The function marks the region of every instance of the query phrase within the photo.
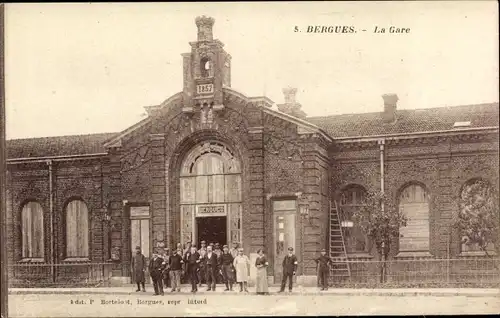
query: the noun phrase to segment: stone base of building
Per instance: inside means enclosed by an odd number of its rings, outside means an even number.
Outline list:
[[[109,285],[112,287],[119,287],[132,284],[131,283],[131,279],[130,277],[118,276],[113,276],[110,278]]]
[[[316,287],[317,285],[317,276],[315,275],[304,275],[302,276],[297,276],[297,285],[302,286],[312,287]]]

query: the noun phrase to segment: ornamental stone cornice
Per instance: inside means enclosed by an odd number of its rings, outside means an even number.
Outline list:
[[[444,143],[462,143],[485,142],[491,142],[498,141],[498,127],[487,127],[482,130],[478,129],[457,131],[449,131],[437,132],[430,134],[419,134],[417,133],[412,135],[408,134],[380,136],[353,138],[342,138],[334,139],[333,148],[336,150],[357,150],[371,148],[377,144],[378,140],[385,140],[385,144],[388,146],[419,146],[436,145]]]

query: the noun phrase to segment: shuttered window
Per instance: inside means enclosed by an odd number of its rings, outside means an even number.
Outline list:
[[[400,252],[411,251],[429,251],[429,200],[428,195],[424,188],[416,184],[412,184],[403,189],[400,195],[399,202],[399,209],[404,213],[407,218],[407,226],[400,229],[400,233],[402,236],[400,239]]]
[[[89,258],[89,219],[87,206],[82,200],[74,200],[67,205],[66,212],[66,258]]]
[[[43,211],[41,205],[37,202],[29,202],[24,205],[21,214],[22,222],[22,258],[29,258],[44,259],[44,246]]]

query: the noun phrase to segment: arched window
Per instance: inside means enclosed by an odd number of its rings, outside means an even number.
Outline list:
[[[74,200],[69,202],[66,208],[66,258],[89,258],[89,218],[87,206],[82,200]]]
[[[489,211],[485,211],[485,209],[493,210],[495,205],[493,191],[489,183],[481,179],[473,179],[465,183],[460,194],[460,204],[459,202],[460,209],[459,214],[477,215],[482,212],[488,214]],[[478,244],[468,244],[462,243],[461,248],[461,252],[482,252]],[[491,242],[485,246],[488,251],[494,251],[495,249],[493,243]],[[462,233],[463,237],[461,238],[465,241],[466,237],[466,233]],[[485,225],[478,224],[479,228]],[[498,221],[498,215],[496,219]],[[495,221],[495,218],[491,219]]]
[[[22,238],[22,258],[39,259],[44,259],[44,239],[43,216],[43,210],[41,206],[38,202],[33,201],[27,203],[23,206],[21,214]]]
[[[205,57],[201,59],[200,64],[200,68],[201,76],[203,77],[207,77],[210,75],[211,69],[211,63],[209,58]]]
[[[242,191],[240,162],[226,146],[216,141],[200,143],[190,151],[184,159],[181,167],[180,184],[181,226],[181,239],[183,243],[194,240],[199,244],[201,240],[212,239],[207,231],[215,232],[217,227],[220,234],[219,242],[241,242],[241,211]],[[208,224],[209,220],[216,220],[210,216],[219,217],[220,223]]]
[[[410,184],[401,191],[399,198],[399,209],[404,213],[407,218],[407,226],[400,229],[400,233],[402,236],[399,242],[399,251],[402,252],[409,251],[413,252],[418,251],[426,252],[429,251],[429,198],[426,191],[422,186],[415,184]]]
[[[342,191],[340,197],[341,219],[345,237],[346,251],[349,253],[364,253],[368,252],[368,238],[359,225],[353,222],[352,217],[355,211],[363,207],[365,203],[366,191],[363,187],[356,185],[352,185]]]

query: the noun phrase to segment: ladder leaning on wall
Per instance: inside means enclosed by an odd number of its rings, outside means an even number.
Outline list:
[[[338,216],[342,214],[338,207],[338,203],[334,200],[330,202],[330,230],[329,241],[330,257],[333,263],[331,270],[330,276],[334,283],[347,280],[351,277],[350,267],[348,261],[342,225],[343,218]]]

